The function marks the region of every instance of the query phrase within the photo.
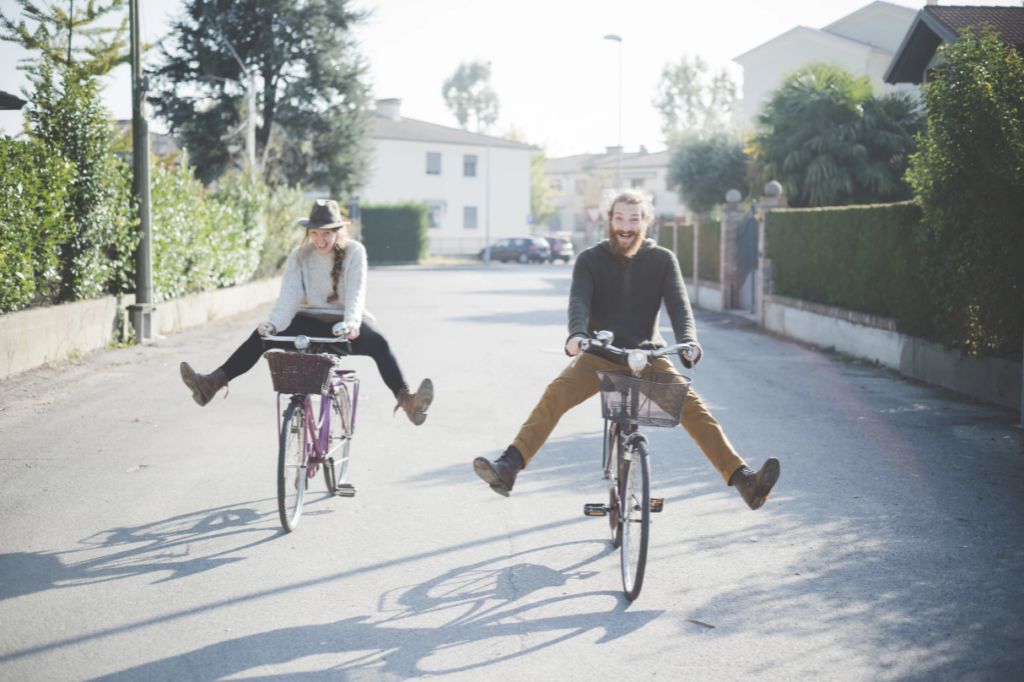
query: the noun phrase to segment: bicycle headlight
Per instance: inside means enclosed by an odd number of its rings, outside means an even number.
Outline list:
[[[302,335],[298,335],[294,341],[294,345],[297,349],[301,351],[305,350],[309,347],[310,343],[309,337]]]
[[[632,350],[627,357],[627,361],[630,368],[635,372],[640,372],[647,366],[647,356],[642,350]]]

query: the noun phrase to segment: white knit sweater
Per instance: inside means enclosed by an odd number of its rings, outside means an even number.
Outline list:
[[[279,297],[270,315],[269,321],[280,332],[287,328],[297,313],[319,316],[335,316],[351,327],[358,327],[364,318],[374,323],[375,318],[364,309],[367,268],[366,252],[362,244],[350,239],[346,244],[343,264],[337,287],[338,299],[332,302],[327,300],[332,291],[331,273],[334,263],[334,253],[320,253],[312,243],[296,248],[290,253],[286,263]]]

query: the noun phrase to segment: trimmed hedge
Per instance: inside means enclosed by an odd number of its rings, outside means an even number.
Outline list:
[[[47,298],[57,293],[60,283],[60,247],[74,235],[74,224],[68,216],[68,191],[75,177],[74,165],[63,158],[52,154],[40,143],[14,140],[6,136],[0,138],[0,230],[0,314],[25,308],[35,300]]]
[[[428,245],[428,208],[426,204],[412,202],[401,204],[365,206],[361,208],[361,233],[362,241],[366,249],[368,262],[417,262],[426,256]]]
[[[700,253],[699,273],[701,280],[720,282],[720,263],[721,225],[720,221],[706,219],[701,222],[699,247]],[[687,278],[693,278],[693,244],[694,226],[690,224],[683,224],[678,227],[678,258],[682,275]],[[658,245],[673,251],[673,239],[671,222],[660,226]]]
[[[921,275],[921,256],[914,236],[922,216],[920,209],[913,201],[890,204],[802,209],[773,209],[767,221],[768,256],[772,261],[774,293],[800,299],[898,319],[902,333],[931,338],[935,336],[932,309],[927,283]]]

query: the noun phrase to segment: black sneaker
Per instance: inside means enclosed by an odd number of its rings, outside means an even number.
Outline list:
[[[758,472],[754,472],[744,465],[734,473],[730,480],[730,484],[735,486],[745,501],[752,510],[759,509],[768,498],[771,491],[780,476],[780,461],[776,458],[769,458]]]

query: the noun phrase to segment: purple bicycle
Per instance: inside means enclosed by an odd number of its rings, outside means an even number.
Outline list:
[[[265,340],[292,342],[298,351],[270,350],[263,355],[269,363],[274,388],[277,393],[279,446],[277,493],[280,521],[287,532],[293,531],[299,523],[308,481],[314,478],[322,466],[328,493],[332,496],[353,497],[357,490],[347,480],[351,443],[354,433],[359,384],[357,372],[337,367],[337,356],[313,351],[322,349],[324,344],[346,343],[343,326],[336,325],[337,338],[265,335]],[[282,412],[282,396],[290,397]],[[314,405],[313,395],[320,395],[319,406]]]

